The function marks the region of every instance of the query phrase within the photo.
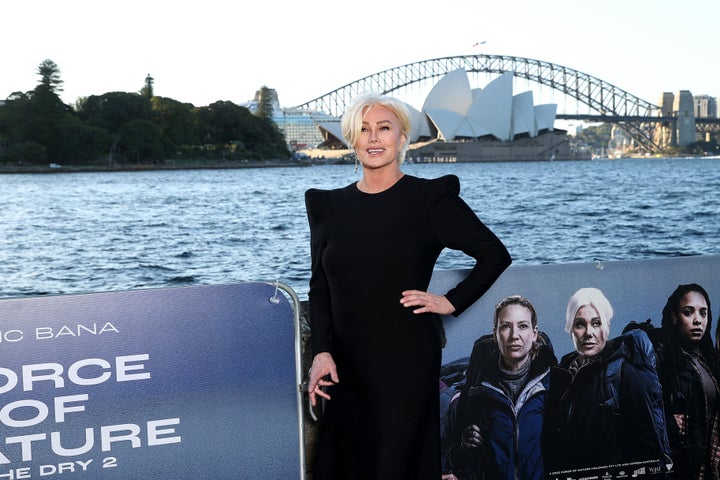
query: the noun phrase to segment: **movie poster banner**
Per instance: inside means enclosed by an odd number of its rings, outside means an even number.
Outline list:
[[[195,480],[205,478],[299,478],[300,467],[296,375],[292,307],[285,296],[267,283],[239,284],[0,300],[0,479],[167,480]]]
[[[703,288],[711,302],[720,303],[720,256],[702,256],[630,261],[619,261],[510,267],[479,301],[457,318],[450,316],[443,318],[446,337],[440,387],[444,479],[525,478],[555,480],[594,480],[676,478],[699,478],[688,456],[663,456],[667,446],[694,442],[691,419],[699,412],[718,410],[695,400],[704,397],[703,388],[717,391],[717,370],[693,354],[686,354],[660,330],[664,307],[679,285],[697,284]],[[548,369],[553,363],[547,347],[538,348],[523,380],[511,371],[500,372],[500,360],[520,350],[520,333],[508,333],[502,341],[510,346],[503,351],[493,331],[493,316],[496,304],[511,295],[521,295],[531,302],[537,314],[537,328],[558,361],[570,354],[565,369]],[[573,316],[579,332],[606,325],[606,333],[573,339],[574,322],[570,332],[565,331],[569,301],[581,290],[585,298],[592,298],[596,308],[586,320],[584,311]],[[468,271],[436,271],[429,290],[441,295],[463,278]],[[718,320],[714,319],[699,350],[708,358],[717,355],[712,344]],[[647,322],[659,329],[632,333],[619,338],[630,322]],[[659,374],[655,345],[663,345],[665,359],[673,357],[673,363]],[[700,320],[688,320],[687,336],[701,335]],[[663,405],[663,389],[677,388],[679,393],[670,398],[676,403]],[[699,293],[691,298],[696,306],[705,300]],[[704,413],[696,428],[705,431]],[[578,438],[575,445],[567,445],[567,438]],[[698,367],[708,373],[701,382]],[[593,412],[577,418],[576,411]],[[588,354],[579,359],[577,353],[584,349]],[[514,407],[507,399],[516,395]],[[604,306],[597,291],[608,301]],[[537,462],[545,460],[545,469]]]

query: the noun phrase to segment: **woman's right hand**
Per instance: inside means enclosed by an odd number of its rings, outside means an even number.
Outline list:
[[[313,360],[312,365],[309,371],[308,392],[312,406],[316,406],[317,396],[330,400],[331,398],[321,387],[330,386],[340,382],[334,360],[329,352],[321,352],[316,355]]]
[[[477,448],[481,447],[484,441],[481,435],[479,427],[476,425],[470,425],[463,430],[461,437],[461,443],[460,441],[461,449],[466,453],[474,453]]]

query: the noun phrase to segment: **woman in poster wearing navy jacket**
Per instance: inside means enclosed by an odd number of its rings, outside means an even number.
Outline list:
[[[503,299],[495,308],[493,334],[482,337],[475,342],[468,370],[467,383],[457,401],[457,406],[449,426],[451,443],[445,451],[453,474],[461,480],[500,479],[515,479],[538,480],[543,478],[543,459],[540,447],[545,399],[547,394],[549,368],[557,363],[548,339],[538,332],[536,312],[531,302],[523,296],[515,295]]]

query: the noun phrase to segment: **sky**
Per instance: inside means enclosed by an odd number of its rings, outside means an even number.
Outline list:
[[[689,90],[695,95],[720,96],[720,67],[716,34],[720,9],[720,2],[705,0],[621,0],[589,1],[499,0],[362,0],[354,2],[331,0],[236,1],[218,0],[186,1],[134,0],[4,0],[0,6],[0,100],[15,92],[33,90],[38,83],[37,67],[47,58],[57,63],[64,83],[60,96],[65,103],[73,105],[78,98],[115,91],[139,92],[148,74],[154,78],[154,94],[203,107],[219,100],[243,104],[263,86],[276,89],[282,107],[299,105],[366,76],[412,62],[457,55],[487,54],[525,57],[566,66],[601,79],[652,103],[657,103],[662,92]]]

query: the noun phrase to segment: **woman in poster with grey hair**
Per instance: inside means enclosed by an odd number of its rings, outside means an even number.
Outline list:
[[[576,350],[562,357],[559,364],[550,371],[550,390],[546,405],[543,445],[547,473],[581,471],[588,475],[642,470],[660,473],[666,468],[668,450],[661,391],[655,368],[655,352],[645,331],[637,330],[611,340],[610,331],[613,309],[605,295],[598,288],[580,288],[569,300],[566,311],[565,329],[570,335]]]

